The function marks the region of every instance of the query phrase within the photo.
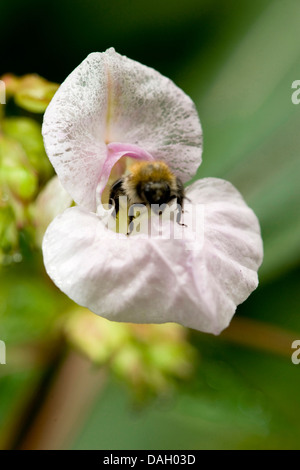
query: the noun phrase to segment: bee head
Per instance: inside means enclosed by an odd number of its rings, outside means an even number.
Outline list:
[[[170,199],[170,188],[169,184],[165,181],[161,180],[162,181],[152,181],[145,183],[141,183],[138,188],[138,192],[140,193],[141,198],[145,200],[146,203],[153,204],[157,204],[162,205],[160,204],[168,203]]]
[[[118,201],[120,196],[126,196],[129,206],[136,204],[143,204],[147,206],[152,206],[151,208],[155,213],[160,214],[164,211],[166,206],[173,200],[177,199],[177,204],[181,207],[185,196],[183,184],[179,178],[175,176],[164,162],[160,161],[140,161],[131,166],[128,174],[124,176],[113,184],[110,191],[110,199],[114,201],[116,213],[118,213],[119,207]]]
[[[131,178],[131,183],[135,188],[137,194],[142,201],[146,204],[156,204],[161,205],[169,202],[172,188],[174,181],[174,176],[164,162],[158,161],[153,162],[138,162],[132,167]]]

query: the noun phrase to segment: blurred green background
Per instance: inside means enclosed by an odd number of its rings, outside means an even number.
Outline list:
[[[170,0],[149,2],[112,0],[54,0],[50,2],[12,0],[0,3],[0,74],[11,73],[19,76],[35,73],[58,84],[92,51],[102,51],[111,46],[118,52],[155,68],[170,78],[193,99],[199,112],[204,134],[203,161],[196,178],[211,176],[228,179],[239,189],[260,220],[266,256],[259,273],[260,285],[247,301],[239,307],[230,327],[217,337],[170,326],[137,328],[110,324],[77,307],[55,288],[44,271],[36,229],[39,222],[34,217],[38,195],[53,174],[45,155],[39,131],[43,106],[38,111],[22,99],[8,100],[0,131],[1,185],[8,176],[18,186],[8,186],[13,202],[2,192],[0,234],[3,253],[0,271],[0,339],[6,343],[6,364],[0,364],[0,448],[143,449],[300,449],[300,365],[291,363],[292,341],[300,339],[299,234],[300,107],[291,103],[292,81],[300,79],[300,3],[296,0],[245,0],[238,2],[231,0]]]

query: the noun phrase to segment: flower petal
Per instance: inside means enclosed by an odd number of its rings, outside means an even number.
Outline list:
[[[66,209],[72,205],[72,199],[61,184],[57,176],[56,175],[51,178],[43,189],[39,194],[35,202],[34,209],[34,217],[36,229],[37,241],[41,245],[44,234],[49,224],[56,216],[60,214]]]
[[[150,154],[153,158],[165,161],[175,173],[184,181],[189,180],[194,174],[201,162],[202,131],[195,107],[191,99],[170,80],[152,69],[117,53],[112,48],[103,53],[92,53],[71,73],[60,87],[44,114],[43,133],[46,151],[62,183],[76,202],[89,210],[96,211],[96,189],[101,177],[104,165],[108,158],[107,145],[113,143],[129,144],[140,147],[142,152]]]
[[[129,236],[118,234],[107,229],[98,216],[78,207],[68,209],[51,223],[47,230],[43,244],[44,260],[47,271],[58,287],[77,303],[110,320],[137,323],[155,323],[174,322],[203,331],[218,334],[229,324],[238,304],[244,301],[257,285],[257,271],[262,259],[262,244],[258,222],[254,214],[231,184],[213,177],[195,182],[187,191],[193,205],[185,205],[184,222],[190,224],[186,229],[175,223],[175,230],[183,230],[184,239],[164,239],[157,235],[146,239],[141,235]],[[204,243],[199,244],[199,240],[193,241],[192,210],[196,204],[204,204]]]
[[[202,249],[200,250],[190,248],[193,259],[192,263],[194,268],[193,274],[200,298],[205,299],[206,305],[205,313],[210,317],[210,321],[214,320],[213,332],[217,334],[228,325],[238,305],[244,301],[258,285],[258,279],[257,272],[262,262],[263,256],[263,247],[259,223],[255,214],[246,204],[240,193],[228,182],[216,178],[207,178],[196,181],[187,189],[187,196],[193,204],[203,204],[204,210],[204,237]]]

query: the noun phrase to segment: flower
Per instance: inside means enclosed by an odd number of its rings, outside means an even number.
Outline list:
[[[62,184],[77,204],[56,217],[47,229],[43,242],[44,261],[47,272],[57,286],[73,300],[97,314],[114,321],[141,323],[159,323],[174,322],[209,333],[219,334],[229,323],[238,305],[246,299],[258,284],[257,272],[262,260],[262,242],[258,220],[236,189],[228,182],[214,178],[198,180],[186,189],[188,204],[184,208],[184,226],[172,223],[173,237],[169,233],[170,224],[163,223],[159,229],[155,226],[150,238],[139,232],[129,236],[109,230],[101,213],[101,197],[112,173],[121,173],[125,168],[124,157],[146,160],[161,160],[166,162],[174,173],[185,183],[193,176],[201,162],[202,144],[202,131],[195,107],[190,98],[171,81],[154,70],[116,53],[112,48],[105,52],[91,54],[76,68],[60,87],[46,110],[43,126],[45,148]],[[195,236],[194,208],[200,205],[203,210],[202,237]]]
[[[200,122],[194,105],[190,98],[186,95],[168,79],[152,69],[120,55],[111,48],[104,53],[92,53],[69,75],[56,94],[46,111],[43,126],[43,134],[46,151],[63,185],[77,204],[91,211],[96,211],[96,196],[103,191],[113,166],[125,155],[138,159],[166,161],[172,170],[185,182],[193,176],[201,162],[201,150],[202,136]]]

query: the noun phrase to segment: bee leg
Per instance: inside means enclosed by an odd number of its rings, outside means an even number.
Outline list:
[[[183,223],[181,223],[177,221],[177,222],[180,226],[187,227],[187,225]]]
[[[129,229],[127,235],[131,234],[134,229],[134,225],[133,221],[141,214],[141,210],[145,207],[144,204],[140,203],[135,203],[129,207],[128,214],[129,223],[128,226]]]
[[[128,216],[129,222],[128,226],[128,230],[127,235],[130,235],[132,233],[134,226],[134,224],[132,223],[135,217],[133,216]]]
[[[182,226],[187,227],[187,225],[183,223],[180,222],[182,214],[185,211],[181,210],[180,210],[177,215],[176,220],[177,223]]]
[[[115,217],[116,217],[119,211],[119,197],[122,196],[126,195],[124,191],[122,185],[123,181],[124,180],[120,179],[113,184],[110,190],[109,198],[109,202],[111,202],[112,201],[115,208]]]
[[[180,225],[182,226],[187,227],[187,225],[181,222],[182,213],[184,213],[183,206],[183,201],[184,197],[178,196],[177,197],[177,204],[178,212],[176,218],[176,222]]]
[[[185,198],[185,191],[184,186],[181,180],[177,177],[176,180],[177,187],[177,191],[175,192],[175,196],[177,199],[177,206],[178,212],[176,217],[176,221],[179,225],[184,226],[186,227],[187,225],[181,222],[182,213],[184,212],[183,207],[183,202]]]

